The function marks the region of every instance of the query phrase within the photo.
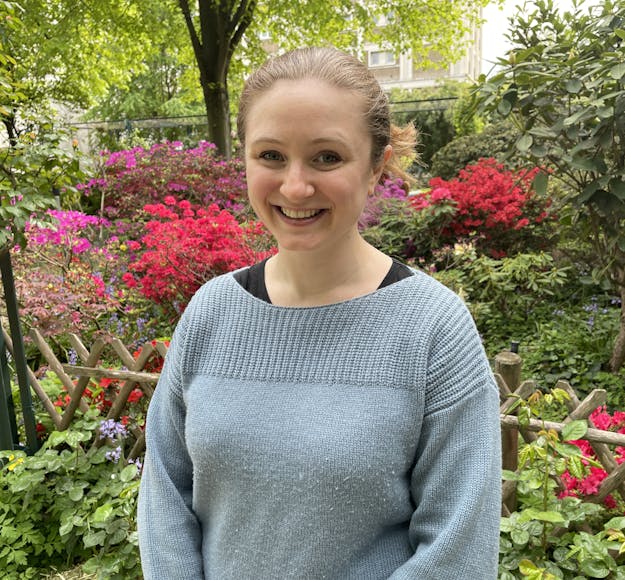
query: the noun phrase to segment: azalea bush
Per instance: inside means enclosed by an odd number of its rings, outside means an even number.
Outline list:
[[[103,219],[76,211],[48,210],[46,222],[31,221],[26,228],[27,247],[14,249],[13,257],[17,289],[21,305],[20,314],[27,328],[36,327],[47,337],[72,329],[76,332],[91,332],[104,326],[107,318],[114,313],[123,310],[123,292],[114,286],[114,272],[119,266],[117,238],[99,241],[99,228],[108,228],[111,224]]]
[[[571,497],[590,498],[598,493],[600,485],[608,475],[603,466],[597,465],[598,459],[590,443],[585,440],[574,440],[570,442],[580,448],[585,459],[589,464],[589,469],[584,472],[577,470],[573,473],[566,471],[561,476],[565,489],[558,494],[558,498]],[[589,417],[593,426],[599,429],[625,434],[625,412],[615,410],[611,415],[605,405],[594,410]],[[618,445],[615,449],[614,459],[618,465],[625,461],[625,447]],[[603,500],[606,507],[617,508],[618,504],[613,495],[609,495]]]
[[[24,248],[15,247],[12,252],[16,288],[19,299],[20,315],[26,337],[28,358],[34,368],[42,362],[38,349],[29,347],[28,331],[34,327],[46,338],[56,355],[67,357],[71,349],[67,338],[69,333],[77,333],[88,346],[98,337],[107,341],[117,337],[132,349],[159,336],[169,336],[172,330],[161,309],[137,291],[123,283],[122,278],[137,255],[129,248],[130,241],[123,222],[112,223],[105,219],[72,210],[50,210],[43,220],[31,220],[25,232],[27,244]]]
[[[197,289],[205,282],[211,278],[235,269],[250,265],[270,255],[268,236],[259,223],[251,222],[242,226],[231,213],[213,204],[205,208],[168,196],[165,203],[146,205],[143,210],[153,218],[145,224],[146,233],[139,242],[128,244],[137,255],[123,279],[130,288],[137,289],[147,298],[164,307],[169,316],[177,318]]]
[[[173,195],[192,203],[206,206],[214,203],[235,212],[240,212],[245,209],[246,189],[243,165],[239,159],[226,160],[217,155],[214,144],[203,141],[193,148],[185,149],[181,142],[168,142],[156,144],[148,149],[137,147],[112,153],[105,151],[101,153],[102,161],[101,174],[78,186],[84,195],[83,203],[89,206],[92,213],[96,213],[103,207],[104,217],[111,219],[135,219],[145,204],[162,203],[167,196]]]
[[[499,257],[519,251],[544,248],[547,229],[539,227],[549,218],[549,200],[537,196],[533,189],[533,183],[540,169],[512,171],[507,169],[493,158],[485,158],[461,170],[458,177],[448,180],[436,177],[429,181],[430,189],[412,198],[411,204],[417,211],[434,206],[451,206],[455,210],[452,218],[442,226],[443,243],[452,244],[460,239],[470,238],[472,242],[480,251]]]

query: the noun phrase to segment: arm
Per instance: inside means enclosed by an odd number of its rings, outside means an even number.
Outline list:
[[[139,542],[143,572],[145,580],[184,580],[198,580],[204,577],[201,552],[202,536],[200,525],[192,509],[192,464],[186,448],[184,431],[186,410],[182,395],[182,366],[185,317],[178,325],[167,354],[162,374],[149,406],[146,423],[146,453],[139,495],[138,516]]]
[[[501,453],[499,415],[499,399],[489,366],[473,322],[463,305],[457,311],[446,315],[440,332],[432,347],[429,365],[425,415],[411,481],[411,492],[416,507],[411,520],[409,533],[411,543],[415,550],[414,556],[390,577],[394,580],[420,578],[444,580],[475,578],[493,580],[497,577],[501,499]]]

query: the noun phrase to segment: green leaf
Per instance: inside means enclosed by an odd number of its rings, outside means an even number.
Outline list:
[[[577,440],[582,438],[586,434],[588,427],[587,420],[576,420],[566,424],[562,430],[562,438],[564,441]]]
[[[499,114],[503,117],[507,117],[510,113],[512,109],[512,103],[506,99],[502,99],[499,103],[497,107],[497,110]]]
[[[84,495],[84,491],[83,487],[79,486],[76,486],[71,489],[68,495],[72,501],[76,502],[80,501],[83,497]]]
[[[111,503],[107,503],[98,507],[91,518],[94,523],[102,523],[108,520],[112,516],[114,509]]]
[[[528,530],[516,528],[511,531],[510,536],[513,542],[518,545],[525,545],[529,540],[530,536]]]
[[[583,559],[580,565],[581,571],[587,575],[592,578],[604,578],[608,576],[611,571],[604,561],[597,559]]]
[[[99,545],[103,545],[106,539],[107,534],[105,530],[100,530],[96,532],[94,531],[87,534],[83,537],[83,543],[86,548],[88,548]]]
[[[532,184],[534,190],[537,194],[542,196],[547,193],[547,189],[549,177],[547,173],[543,171],[539,171],[534,178]]]
[[[613,79],[618,80],[620,80],[624,75],[625,77],[625,63],[619,63],[610,69],[610,75]]]
[[[534,519],[547,522],[554,523],[564,523],[565,520],[561,513],[554,511],[536,511],[534,515]]]
[[[621,530],[625,528],[625,516],[619,516],[612,518],[604,524],[604,529],[621,529]]]
[[[580,79],[574,78],[576,79],[570,79],[565,82],[565,88],[568,93],[575,94],[579,93],[582,88],[583,88],[583,84]]]
[[[537,572],[540,570],[532,561],[525,559],[519,562],[519,571],[524,575],[528,575],[535,572]]]
[[[584,467],[581,458],[578,456],[571,456],[567,462],[569,471],[574,478],[581,479],[584,477]]]
[[[516,472],[509,470],[503,469],[502,472],[502,479],[510,481],[518,481],[520,480],[520,476]]]
[[[605,173],[607,169],[603,160],[599,159],[593,159],[585,157],[578,155],[573,158],[570,163],[570,166],[575,169],[585,171],[600,173]]]
[[[134,464],[130,464],[123,469],[120,474],[120,480],[125,483],[127,483],[134,479],[137,476],[138,472],[137,466]]]
[[[533,143],[533,137],[529,134],[524,134],[517,140],[516,144],[516,148],[520,151],[524,153],[529,150]]]

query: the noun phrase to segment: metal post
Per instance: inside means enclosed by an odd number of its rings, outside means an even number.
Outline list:
[[[7,450],[13,450],[19,443],[17,426],[10,379],[10,371],[6,354],[6,346],[3,332],[0,328],[0,449]]]
[[[33,455],[39,447],[36,429],[36,422],[28,378],[25,351],[19,319],[19,313],[15,286],[9,248],[5,247],[0,252],[0,269],[11,336],[13,344],[13,360],[19,388],[22,411],[26,436],[26,452]]]

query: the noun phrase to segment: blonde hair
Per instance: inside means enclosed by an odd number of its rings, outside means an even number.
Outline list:
[[[409,183],[415,181],[404,169],[405,163],[416,159],[417,132],[412,123],[401,128],[391,124],[388,98],[373,75],[364,64],[351,55],[332,47],[308,47],[294,50],[268,60],[246,80],[240,99],[237,120],[237,128],[240,141],[244,146],[247,116],[251,105],[258,96],[267,91],[279,80],[296,81],[306,79],[316,79],[353,92],[361,97],[365,104],[365,118],[372,141],[371,163],[374,167],[379,165],[382,161],[386,146],[390,144],[393,150],[392,155],[386,164],[380,182],[390,177],[398,177]]]

